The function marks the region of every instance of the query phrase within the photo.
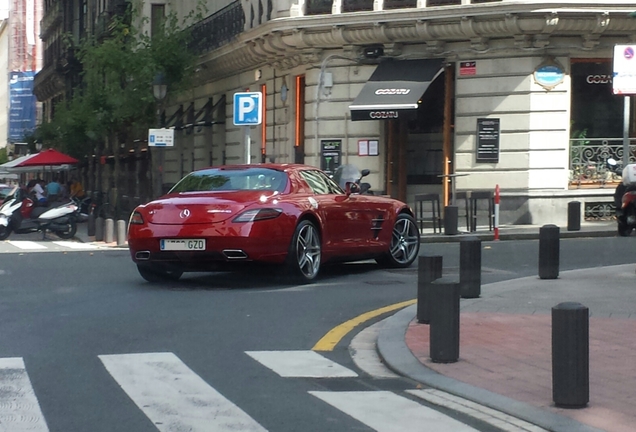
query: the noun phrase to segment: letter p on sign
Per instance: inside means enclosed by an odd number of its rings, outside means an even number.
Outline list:
[[[234,125],[240,125],[245,126],[262,124],[262,96],[261,92],[241,92],[234,94],[234,112],[233,121]]]

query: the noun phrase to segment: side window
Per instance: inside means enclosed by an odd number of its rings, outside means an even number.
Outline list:
[[[327,194],[331,193],[328,185],[324,178],[319,172],[315,171],[301,171],[300,173],[301,175],[315,194]]]
[[[326,185],[329,191],[328,193],[333,194],[344,194],[344,192],[335,181],[324,173],[322,172],[316,171],[317,174],[322,178]]]

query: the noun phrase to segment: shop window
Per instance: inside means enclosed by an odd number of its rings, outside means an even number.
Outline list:
[[[612,87],[613,64],[611,59],[571,59],[571,99],[570,122],[570,184],[576,187],[588,186],[597,187],[606,183],[612,183],[618,180],[607,169],[606,160],[611,157],[621,162],[623,151],[624,97],[613,94]],[[634,131],[633,124],[633,107],[632,114],[630,130]],[[632,150],[636,143],[632,141]]]

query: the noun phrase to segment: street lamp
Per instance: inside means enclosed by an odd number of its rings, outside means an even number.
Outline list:
[[[42,149],[43,145],[41,142],[35,141],[35,148],[39,153]]]
[[[165,79],[165,76],[161,71],[155,75],[153,82],[153,94],[157,102],[157,128],[163,128],[162,115],[161,110],[162,106],[162,102],[165,98],[167,94],[167,83]],[[158,179],[157,196],[162,195],[163,180],[164,150],[161,148],[158,152]]]

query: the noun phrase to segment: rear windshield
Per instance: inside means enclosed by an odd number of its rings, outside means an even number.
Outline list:
[[[265,168],[249,168],[245,169],[212,169],[202,170],[190,173],[176,184],[170,191],[170,193],[208,191],[258,190],[283,191],[287,184],[287,175],[283,172]]]

